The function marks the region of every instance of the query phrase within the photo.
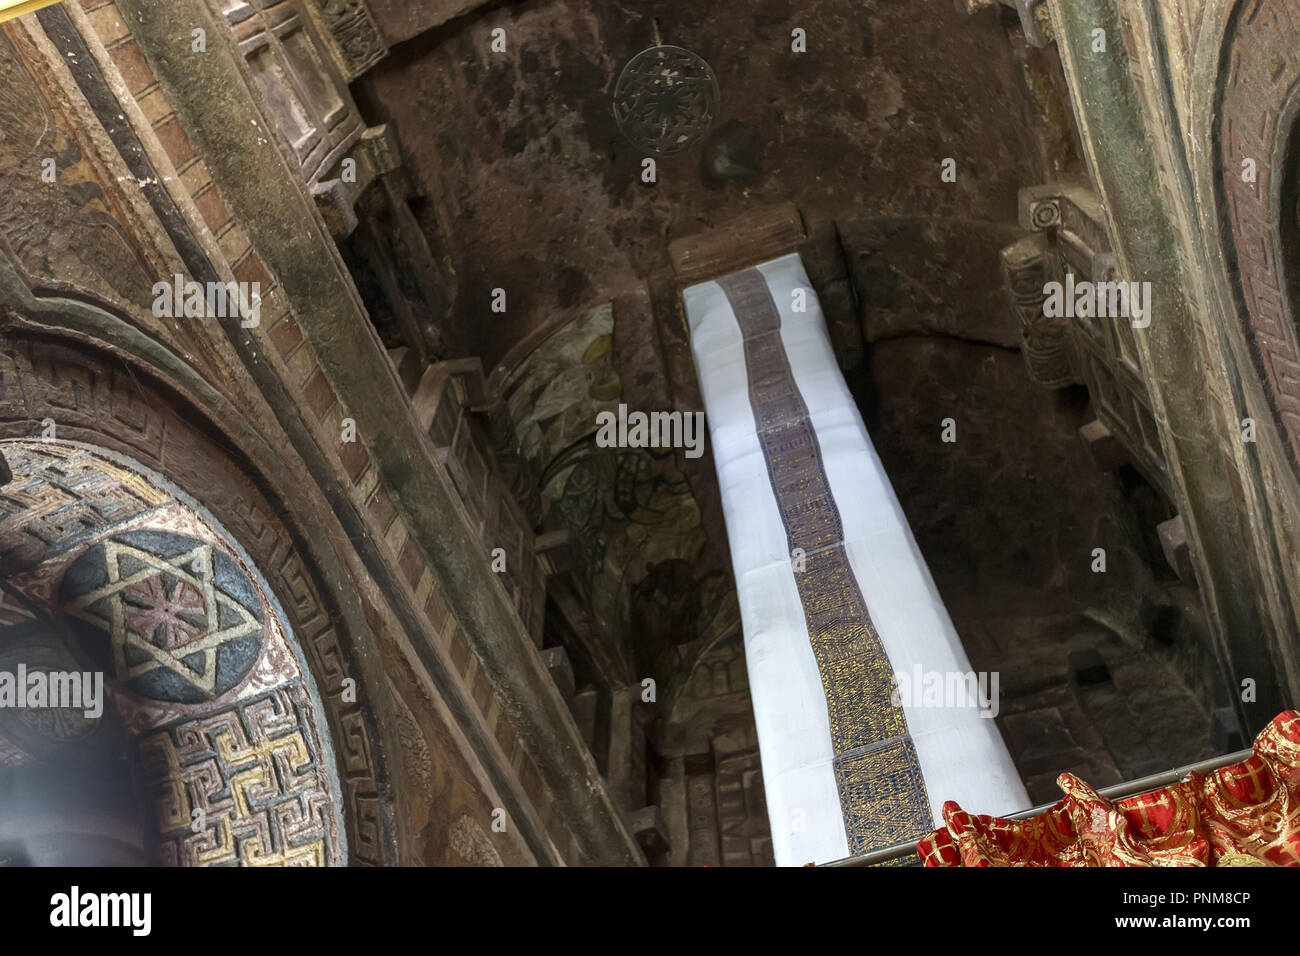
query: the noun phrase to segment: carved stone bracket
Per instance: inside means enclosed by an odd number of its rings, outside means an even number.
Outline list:
[[[1030,377],[1036,384],[1050,388],[1061,388],[1078,382],[1073,356],[1067,320],[1048,317],[1043,313],[1046,295],[1043,291],[1053,272],[1050,260],[1052,248],[1047,236],[1040,234],[1023,239],[1003,249],[1001,255],[1005,281],[1011,294],[1020,324],[1024,355]]]
[[[972,14],[984,9],[1001,5],[1017,11],[1020,18],[1022,30],[1029,45],[1035,47],[1045,47],[1053,41],[1054,37],[1046,0],[956,0],[957,9],[967,14]]]
[[[1085,183],[1066,182],[1041,185],[1022,189],[1019,198],[1019,218],[1021,227],[1031,232],[1054,231],[1071,259],[1077,260],[1081,268],[1090,271],[1093,258],[1096,253],[1110,251],[1110,243],[1104,225],[1104,214],[1099,199]]]
[[[1020,17],[1022,29],[1029,44],[1034,47],[1044,47],[1050,44],[1054,38],[1047,6],[1045,0],[1015,0],[1015,7]]]
[[[388,51],[373,16],[364,0],[312,0],[307,6],[322,28],[342,71],[349,82],[363,74],[385,56]]]
[[[1002,250],[1004,277],[1020,322],[1024,353],[1031,378],[1044,387],[1058,388],[1077,383],[1087,385],[1099,418],[1153,482],[1168,491],[1168,477],[1137,344],[1134,323],[1125,318],[1075,318],[1046,315],[1047,283],[1063,283],[1069,273],[1080,283],[1117,283],[1121,278],[1099,198],[1086,182],[1070,181],[1022,188],[1019,198],[1019,224],[1032,235]]]
[[[390,126],[385,124],[367,128],[343,162],[352,161],[355,176],[347,181],[342,178],[323,180],[312,187],[312,194],[332,235],[338,240],[351,234],[358,224],[355,206],[359,197],[375,180],[396,170],[402,163],[396,139]]]

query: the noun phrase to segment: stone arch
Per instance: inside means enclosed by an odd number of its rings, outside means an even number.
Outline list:
[[[84,763],[60,759],[70,744],[90,745],[96,736],[119,738],[93,750],[96,756],[119,746],[156,810],[138,845],[145,856],[166,864],[329,864],[347,859],[338,780],[315,686],[279,605],[243,549],[181,492],[126,458],[87,446],[51,440],[6,440],[0,446],[12,476],[0,496],[0,507],[8,513],[0,543],[0,559],[15,625],[0,631],[0,657],[62,673],[104,674],[109,694],[95,693],[94,710],[0,710],[0,731],[8,745],[7,766]],[[94,790],[104,782],[92,771],[86,783]],[[47,832],[58,833],[58,819],[45,818]]]
[[[1300,234],[1300,172],[1300,51],[1290,39],[1300,27],[1300,0],[1242,0],[1233,6],[1224,30],[1216,82],[1213,131],[1215,196],[1232,297],[1244,323],[1251,353],[1292,468],[1300,475],[1300,331],[1296,323],[1300,294],[1300,250],[1294,245]]]
[[[321,564],[338,558],[323,553],[304,531],[314,519],[277,492],[271,480],[240,450],[247,423],[216,423],[158,364],[84,337],[60,334],[28,324],[33,311],[6,296],[0,322],[0,444],[39,449],[44,427],[53,421],[57,440],[45,450],[79,448],[105,466],[142,476],[136,491],[173,486],[180,501],[225,544],[227,567],[242,565],[248,582],[262,582],[267,606],[283,619],[284,648],[299,647],[300,683],[269,681],[259,711],[247,689],[248,670],[218,694],[223,710],[190,715],[227,723],[223,732],[212,722],[208,731],[225,737],[228,752],[239,753],[238,720],[248,745],[286,728],[290,710],[303,721],[304,746],[329,765],[328,786],[299,801],[304,814],[283,818],[291,827],[300,824],[313,800],[319,817],[334,815],[336,835],[313,859],[275,857],[262,841],[246,841],[233,858],[216,858],[220,821],[206,857],[196,841],[187,859],[182,838],[176,862],[302,862],[383,864],[396,858],[391,826],[381,811],[388,785],[376,724],[359,658],[364,649],[355,614],[341,606],[352,598],[328,585],[340,574],[323,572]],[[100,528],[93,547],[101,547],[118,526],[108,515],[70,499],[90,528]],[[33,548],[23,523],[34,514],[15,500],[0,517],[0,525]],[[129,340],[121,320],[95,307],[93,317],[112,335]],[[45,314],[83,308],[70,300],[40,302]],[[162,722],[172,733],[172,749],[182,746],[176,735],[181,714]],[[202,543],[202,535],[180,533],[184,528],[163,528],[166,533]],[[167,747],[157,739],[152,757],[168,761]],[[28,552],[21,562],[39,566],[43,556]],[[355,694],[345,693],[347,678],[355,680]],[[252,670],[267,665],[264,654]]]

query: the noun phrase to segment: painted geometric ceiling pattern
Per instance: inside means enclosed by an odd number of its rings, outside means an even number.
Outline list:
[[[21,629],[27,646],[35,629],[44,644],[77,661],[81,670],[102,671],[111,706],[103,723],[124,729],[154,801],[158,835],[157,862],[172,865],[330,865],[342,862],[335,783],[310,685],[259,576],[236,556],[237,551],[208,520],[157,483],[105,455],[62,442],[0,442],[14,479],[0,490],[0,580],[7,582],[0,610],[0,657]],[[0,766],[67,760],[71,750],[56,735],[44,740],[0,710]]]
[[[158,530],[122,532],[84,552],[64,573],[61,588],[61,605],[91,653],[95,653],[135,694],[149,699],[181,703],[198,703],[216,698],[237,686],[259,657],[264,629],[261,602],[254,586],[230,556],[206,542]],[[100,635],[110,636],[106,646]]]

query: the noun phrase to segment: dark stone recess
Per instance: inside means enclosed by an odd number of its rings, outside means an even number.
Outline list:
[[[1069,770],[1098,788],[1216,755],[1210,709],[1213,663],[1195,595],[1175,582],[1147,538],[1152,519],[1146,497],[1155,493],[1134,475],[1097,471],[1076,432],[1091,416],[1085,391],[1046,392],[1029,381],[1021,356],[1012,350],[931,336],[910,336],[876,343],[852,383],[873,440],[975,670],[1000,673],[999,726],[1035,804],[1057,800],[1056,775]],[[955,419],[957,442],[941,442],[941,421]],[[1093,549],[1106,549],[1106,573],[1093,572]]]
[[[761,167],[762,143],[760,130],[754,125],[732,120],[726,123],[711,136],[705,145],[703,160],[703,173],[706,181],[720,184],[727,180],[740,180],[751,179],[759,175]]]

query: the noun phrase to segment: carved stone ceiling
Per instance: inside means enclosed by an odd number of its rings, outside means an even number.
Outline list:
[[[1016,63],[1010,42],[996,15],[963,16],[949,0],[843,3],[834,0],[741,0],[712,4],[667,0],[606,4],[572,0],[538,0],[468,15],[397,47],[354,87],[371,122],[393,119],[421,193],[430,198],[421,219],[432,245],[454,265],[458,286],[451,318],[487,367],[555,314],[608,301],[667,265],[666,242],[735,219],[759,205],[794,201],[807,218],[861,226],[861,277],[872,286],[877,315],[928,313],[949,330],[986,327],[990,303],[1000,302],[996,256],[1016,221],[1015,194],[1023,183],[1041,181],[1021,111],[1022,84],[1051,85]],[[722,104],[711,139],[676,156],[658,156],[656,183],[642,182],[644,154],[620,134],[611,99],[619,73],[638,52],[656,43],[655,21],[662,43],[683,46],[707,61],[716,75]],[[480,320],[495,288],[510,292],[509,312]],[[958,183],[942,185],[938,169],[945,156],[957,158]],[[493,53],[491,30],[505,29],[506,53]],[[792,52],[792,31],[806,31],[807,53]]]

